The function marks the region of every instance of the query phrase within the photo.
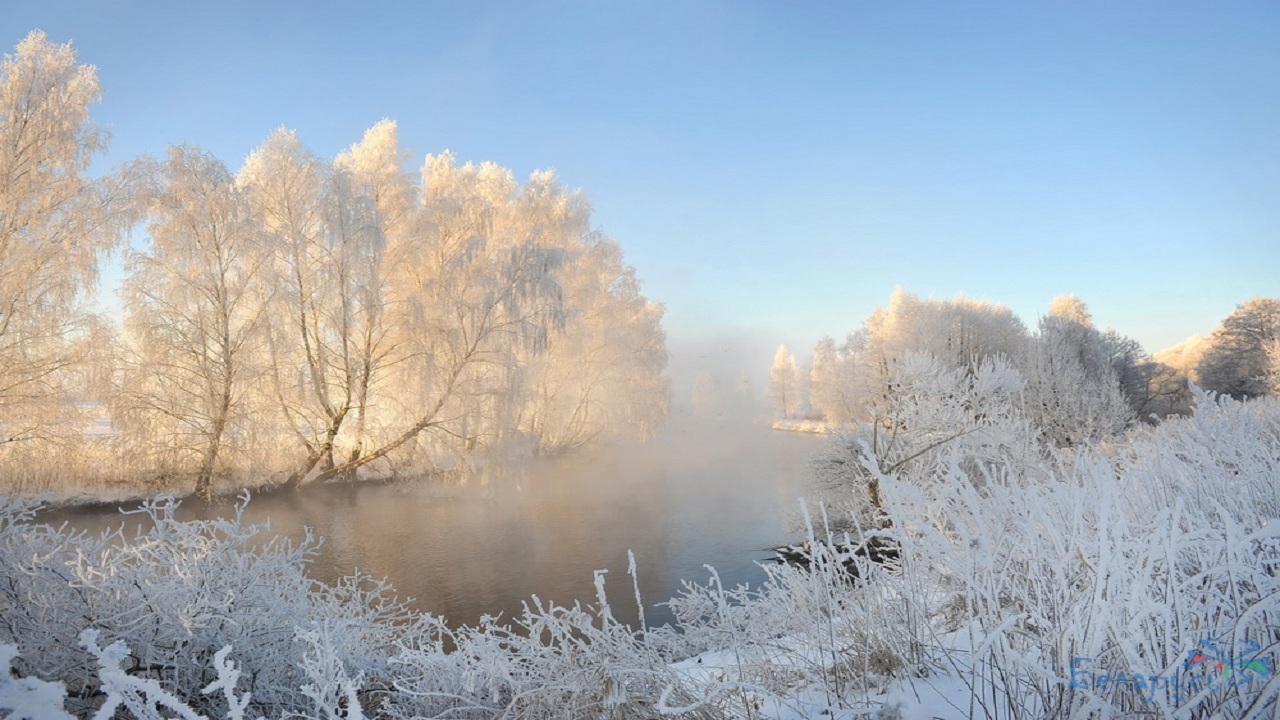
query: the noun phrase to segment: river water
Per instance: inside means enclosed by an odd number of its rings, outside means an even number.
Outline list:
[[[818,436],[777,431],[741,422],[677,417],[648,444],[620,444],[557,457],[532,459],[517,466],[479,471],[459,484],[415,483],[326,486],[252,499],[245,514],[250,522],[271,521],[271,531],[301,539],[307,526],[325,540],[309,574],[327,582],[356,570],[390,580],[401,597],[411,598],[414,608],[446,617],[451,625],[474,624],[482,614],[512,616],[531,595],[561,604],[596,603],[592,571],[603,568],[614,616],[631,623],[637,615],[628,567],[628,549],[635,554],[646,619],[653,626],[671,619],[660,603],[678,592],[684,579],[706,582],[709,574],[704,565],[713,565],[726,586],[759,582],[765,575],[756,563],[771,557],[766,548],[790,541],[799,499],[807,494],[807,461],[823,442]],[[60,510],[41,518],[93,530],[124,521],[115,509]],[[206,508],[190,502],[178,514],[186,518],[232,513],[231,503]]]

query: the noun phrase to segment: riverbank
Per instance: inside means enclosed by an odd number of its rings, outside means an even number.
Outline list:
[[[838,432],[838,427],[830,424],[824,420],[804,419],[780,419],[772,421],[770,427],[775,430],[815,434],[829,434]]]
[[[0,497],[35,499],[50,508],[76,508],[112,507],[139,503],[160,495],[197,503],[207,501],[194,493],[197,478],[190,473],[162,478],[144,478],[116,466],[102,457],[93,445],[82,445],[64,453],[56,460],[41,460],[37,465],[46,469],[39,472],[10,471],[5,477],[5,486],[0,486]],[[529,458],[493,457],[470,457],[465,463],[446,468],[422,469],[409,473],[361,471],[351,478],[330,480],[322,483],[308,482],[295,487],[286,486],[286,471],[268,471],[257,474],[245,472],[215,475],[211,482],[211,503],[226,505],[248,492],[255,497],[287,493],[304,492],[312,488],[340,485],[371,485],[424,482],[446,483],[459,481],[486,468],[525,462]]]

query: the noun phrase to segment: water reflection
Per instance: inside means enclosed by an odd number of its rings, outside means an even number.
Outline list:
[[[462,484],[447,486],[424,484],[332,486],[254,499],[245,514],[249,522],[271,521],[272,531],[300,539],[306,526],[327,539],[311,571],[319,580],[333,580],[356,569],[389,580],[418,609],[446,616],[452,625],[473,623],[483,614],[514,615],[531,595],[561,604],[594,603],[593,569],[605,569],[611,604],[618,619],[634,623],[636,611],[628,570],[627,549],[635,553],[647,620],[654,625],[671,619],[665,609],[651,606],[677,593],[682,578],[706,580],[705,563],[716,567],[726,585],[757,582],[764,576],[755,562],[768,556],[762,549],[788,538],[786,518],[805,491],[805,461],[821,442],[818,438],[730,422],[677,418],[650,444],[614,446],[568,456],[535,459],[520,466],[479,471]],[[89,529],[120,524],[121,517],[110,510],[53,512],[46,517]],[[179,511],[183,518],[230,514],[231,504],[204,509],[191,502]]]

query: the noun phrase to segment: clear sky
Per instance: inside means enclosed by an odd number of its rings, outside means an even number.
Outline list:
[[[844,336],[899,285],[924,296],[986,298],[1009,305],[1032,326],[1054,295],[1073,291],[1088,303],[1097,323],[1138,338],[1151,352],[1210,330],[1240,302],[1255,295],[1280,296],[1280,2],[887,2],[596,2],[173,2],[5,0],[0,5],[0,41],[9,51],[32,28],[75,44],[81,60],[98,66],[105,97],[93,115],[114,133],[108,165],[182,141],[209,147],[233,168],[278,125],[297,129],[311,149],[332,157],[384,116],[399,122],[402,144],[417,156],[451,149],[462,160],[494,160],[522,176],[546,166],[593,199],[596,223],[621,244],[649,296],[667,305],[667,332],[675,344],[737,335],[807,347],[824,334]]]

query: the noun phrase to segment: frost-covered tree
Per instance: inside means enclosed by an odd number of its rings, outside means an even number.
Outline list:
[[[349,172],[336,168],[308,151],[293,132],[279,130],[250,156],[236,178],[245,193],[270,256],[259,280],[266,288],[265,321],[272,404],[276,405],[284,431],[301,446],[302,456],[287,482],[295,485],[316,468],[330,469],[336,466],[334,453],[342,439],[350,453],[358,455],[355,420],[367,413],[368,388],[380,366],[386,329],[381,320],[385,295],[383,279],[383,235],[378,222],[375,197],[359,192]]]
[[[401,450],[418,449],[429,457],[444,452],[477,449],[502,428],[509,426],[513,413],[510,394],[517,385],[521,354],[538,350],[561,312],[561,296],[553,275],[564,254],[558,249],[540,244],[535,225],[523,229],[507,223],[515,185],[506,171],[495,165],[457,167],[451,155],[429,156],[424,166],[420,201],[402,232],[388,232],[387,297],[384,317],[393,349],[385,385],[375,388],[381,431],[372,435],[364,453],[320,477],[356,470]]]
[[[1240,304],[1212,334],[1208,347],[1197,369],[1200,384],[1207,390],[1230,395],[1238,399],[1259,396],[1267,393],[1267,345],[1280,338],[1280,299],[1258,297]]]
[[[840,380],[840,360],[834,340],[827,335],[815,345],[810,365],[808,381],[810,404],[813,410],[829,422],[840,422],[846,418],[843,400],[844,388]]]
[[[1027,385],[1024,401],[1028,415],[1052,444],[1062,447],[1069,447],[1110,437],[1127,427],[1134,418],[1111,363],[1110,351],[1102,335],[1093,327],[1091,317],[1083,303],[1073,295],[1055,299],[1048,316],[1042,317],[1027,365]]]
[[[782,418],[787,419],[793,417],[799,407],[798,375],[795,357],[783,344],[778,346],[770,371],[769,394]]]
[[[1011,358],[1019,358],[1025,347],[1027,335],[1022,323],[1006,306],[959,296],[950,300],[923,299],[899,286],[892,294],[886,307],[875,312],[866,322],[867,343],[872,352],[892,359],[899,358],[907,352],[927,352],[948,367],[956,368],[975,365],[985,358],[1001,355]]]
[[[922,299],[900,287],[892,293],[886,307],[876,309],[864,324],[866,342],[861,371],[869,384],[872,397],[883,397],[892,392],[890,381],[894,368],[907,353],[928,353],[948,368],[976,367],[982,360],[1000,355],[1016,360],[1026,353],[1027,333],[1022,323],[1008,307],[958,296],[951,300]]]
[[[1152,355],[1152,359],[1170,368],[1175,372],[1195,383],[1199,383],[1197,372],[1200,363],[1209,347],[1209,338],[1201,335],[1193,335],[1176,345],[1157,352]]]
[[[313,475],[318,480],[352,473],[373,462],[431,463],[446,455],[489,450],[518,427],[527,372],[566,324],[566,301],[560,272],[576,255],[578,222],[554,196],[541,203],[534,198],[555,185],[549,176],[536,175],[523,189],[507,170],[493,163],[458,165],[451,154],[427,157],[417,189],[398,168],[401,160],[392,123],[381,123],[336,163],[351,175],[356,191],[373,200],[374,224],[385,248],[376,284],[381,294],[380,315],[369,322],[379,331],[366,400],[356,408],[355,449],[342,461]]]
[[[667,385],[662,373],[666,363],[664,336],[660,324],[663,307],[644,298],[633,270],[624,264],[618,245],[591,232],[578,233],[570,248],[573,256],[556,275],[564,293],[564,322],[550,332],[546,349],[529,360],[522,383],[519,428],[530,436],[542,453],[575,447],[598,438],[623,435],[649,437],[667,416]]]
[[[348,464],[359,461],[371,439],[371,434],[377,423],[374,413],[374,386],[384,379],[387,367],[395,362],[398,350],[393,334],[389,330],[385,315],[388,305],[394,301],[388,286],[388,268],[410,243],[408,239],[416,223],[414,211],[414,186],[410,174],[403,169],[410,154],[399,147],[397,124],[385,118],[369,129],[359,141],[343,152],[334,161],[334,168],[350,178],[352,199],[372,214],[366,221],[355,226],[356,231],[367,234],[369,254],[365,261],[368,277],[359,294],[359,304],[364,314],[361,343],[364,352],[354,399],[354,412],[346,456]],[[299,480],[304,476],[296,474],[292,479]]]
[[[0,427],[0,445],[46,435],[53,417],[67,410],[66,372],[89,352],[89,317],[84,307],[85,294],[96,283],[99,255],[117,242],[124,219],[121,177],[91,180],[84,174],[95,156],[106,148],[107,134],[90,121],[89,106],[101,97],[95,69],[79,63],[71,46],[51,42],[38,30],[27,36],[0,64]]]
[[[232,430],[247,419],[249,394],[261,374],[262,320],[265,297],[258,281],[266,258],[259,230],[252,221],[248,200],[224,165],[209,153],[190,146],[171,147],[166,160],[154,167],[155,185],[148,205],[150,248],[130,253],[125,287],[126,341],[122,387],[114,402],[117,416],[135,448],[148,456],[148,465],[164,471],[195,474],[195,493],[207,496],[222,460],[236,449],[229,445],[248,440],[245,433]]]
[[[1266,346],[1267,358],[1267,364],[1266,377],[1270,395],[1280,397],[1280,338],[1272,341]]]
[[[1184,414],[1190,411],[1191,398],[1186,377],[1167,365],[1147,354],[1138,341],[1120,334],[1113,329],[1109,329],[1101,334],[1101,343],[1121,390],[1130,407],[1140,421],[1152,422],[1176,414]]]
[[[850,335],[842,345],[837,346],[832,338],[825,337],[815,346],[808,379],[808,392],[811,408],[829,423],[834,425],[847,424],[860,417],[869,397],[867,373],[861,372],[866,368],[863,364],[866,359],[865,333],[859,332]]]
[[[1198,367],[1209,346],[1209,337],[1193,335],[1182,342],[1152,354],[1151,360],[1156,370],[1152,385],[1157,415],[1185,415],[1191,412],[1193,395],[1191,386],[1199,384]]]

